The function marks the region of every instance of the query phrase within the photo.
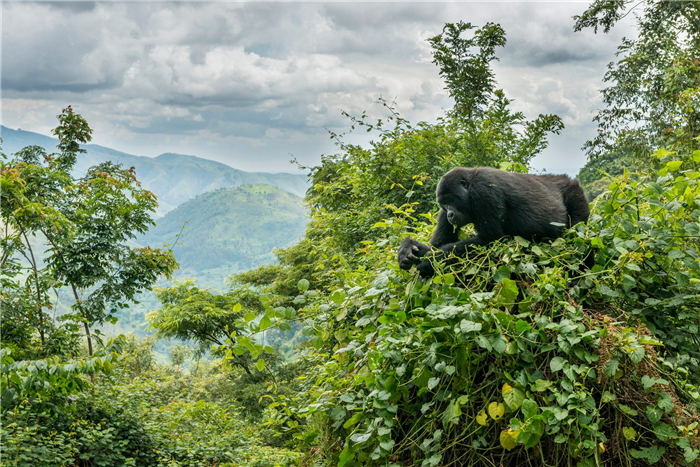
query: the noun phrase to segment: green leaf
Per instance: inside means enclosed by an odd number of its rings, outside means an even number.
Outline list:
[[[265,363],[264,359],[260,358],[259,358],[256,363],[256,366],[258,370],[262,372],[263,371],[265,367]]]
[[[623,436],[629,441],[630,441],[634,440],[636,436],[636,432],[634,428],[630,427],[623,427],[622,432],[623,432]]]
[[[663,412],[661,408],[656,407],[649,405],[648,405],[646,409],[647,418],[649,419],[652,424],[657,423],[660,419],[663,414]]]
[[[513,303],[519,294],[519,290],[516,282],[508,278],[503,278],[501,281],[501,287],[496,296],[495,299],[497,303],[508,305]]]
[[[460,324],[460,328],[463,333],[473,332],[477,332],[481,330],[482,329],[482,325],[481,323],[477,323],[464,319],[466,320],[462,320]]]
[[[458,423],[460,417],[462,413],[459,403],[455,403],[455,401],[451,401],[447,408],[442,415],[442,421],[444,426],[448,427],[450,423]]]
[[[449,273],[443,276],[443,280],[445,284],[450,286],[454,284],[455,283],[455,279],[453,274]]]
[[[349,444],[346,444],[341,452],[339,456],[339,460],[338,467],[343,467],[348,461],[354,457],[354,455],[350,449]]]
[[[390,440],[382,441],[380,443],[380,447],[384,450],[390,452],[395,444],[395,441],[392,439],[388,439]]]
[[[631,456],[637,459],[646,459],[650,464],[654,464],[660,460],[662,456],[665,451],[664,447],[651,446],[640,450],[630,449]]]
[[[477,423],[483,426],[488,426],[488,421],[487,423],[488,416],[485,411],[483,409],[477,414],[476,419]]]
[[[541,420],[537,419],[530,419],[528,423],[522,428],[520,435],[519,440],[524,446],[527,449],[531,448],[538,444],[541,438],[544,433],[544,424]]]
[[[347,429],[359,422],[362,418],[363,417],[363,413],[361,412],[357,412],[359,413],[356,413],[345,422],[343,426],[346,430]]]
[[[439,377],[432,377],[434,378],[430,378],[427,385],[428,389],[431,390],[438,386],[440,379]]]
[[[373,432],[369,431],[371,432],[363,433],[357,433],[351,436],[350,439],[352,441],[359,444],[366,442],[371,436]]]
[[[657,406],[665,411],[666,413],[670,413],[673,409],[674,405],[671,396],[667,392],[662,390],[660,393],[660,398],[657,404]]]
[[[643,346],[638,346],[628,351],[629,356],[631,361],[635,364],[639,364],[641,362],[645,355],[645,350]]]
[[[514,238],[518,244],[524,247],[528,247],[530,244],[531,243],[527,240],[519,236],[515,236]]]
[[[488,351],[492,351],[492,346],[490,342],[486,337],[482,335],[478,335],[477,337],[476,335],[475,341],[480,347],[484,348]],[[505,351],[505,347],[504,345],[504,349]]]
[[[540,409],[537,403],[529,399],[525,399],[522,404],[522,412],[524,416],[526,421],[531,418],[540,414]]]
[[[331,296],[331,300],[337,305],[341,305],[345,299],[345,294],[344,290],[340,289],[338,289],[333,292]]]
[[[684,161],[669,161],[671,162],[667,162],[666,166],[670,171],[674,171],[678,170],[681,166],[683,162]]]
[[[258,326],[260,330],[264,330],[268,328],[271,324],[271,322],[270,318],[266,315],[261,318],[261,319],[258,325]]]
[[[534,391],[539,392],[545,391],[547,389],[552,385],[552,382],[545,380],[540,379],[536,380],[532,388]]]
[[[502,388],[502,395],[505,402],[512,411],[516,411],[522,404],[525,398],[525,393],[520,389],[516,387],[511,387],[509,384],[505,383]]]
[[[502,283],[503,280],[506,279],[510,280],[511,271],[509,267],[504,265],[498,267],[497,271],[494,275],[493,278],[494,282],[498,283]]]
[[[649,375],[644,375],[642,378],[642,383],[645,390],[650,388],[651,387],[655,384],[656,384],[656,379],[648,376]]]
[[[552,372],[557,372],[563,369],[564,365],[567,361],[562,357],[554,357],[550,362],[550,368]]]
[[[492,347],[497,353],[502,354],[506,351],[507,347],[507,342],[504,336],[500,333],[495,335],[491,337],[491,343]]]
[[[297,286],[300,291],[305,291],[309,289],[310,284],[308,280],[306,279],[301,279],[300,281],[299,279]]]

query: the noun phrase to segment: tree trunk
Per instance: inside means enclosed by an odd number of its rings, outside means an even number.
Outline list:
[[[84,326],[88,347],[88,353],[91,358],[93,354],[93,349],[91,335],[86,315],[80,304],[80,300],[75,285],[71,283],[72,288],[76,302],[76,306],[77,306],[80,313],[84,320]]]

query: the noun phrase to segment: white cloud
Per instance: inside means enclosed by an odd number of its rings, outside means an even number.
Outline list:
[[[584,10],[586,3],[245,3],[175,2],[22,3],[3,4],[2,60],[3,124],[48,133],[61,109],[71,102],[93,125],[97,143],[148,156],[170,151],[193,153],[250,169],[287,170],[290,151],[312,165],[333,148],[323,128],[341,130],[349,126],[340,109],[358,116],[365,109],[371,117],[384,116],[381,106],[373,104],[379,96],[396,101],[399,112],[408,119],[434,121],[450,103],[425,39],[439,33],[445,22],[462,20],[481,25],[488,21],[501,22],[509,40],[495,66],[498,83],[529,118],[541,113],[558,113],[568,126],[556,151],[577,151],[593,129],[589,119],[600,102],[597,89],[622,34],[631,32],[626,26],[608,35],[573,34],[571,16]],[[579,159],[563,168],[573,174],[581,164]],[[541,160],[562,160],[551,152]]]

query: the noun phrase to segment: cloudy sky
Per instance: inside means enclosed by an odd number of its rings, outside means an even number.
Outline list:
[[[632,21],[623,22],[609,34],[574,33],[572,16],[585,10],[587,2],[532,2],[388,3],[158,2],[21,2],[2,2],[2,124],[48,135],[60,110],[69,103],[91,123],[95,143],[137,155],[154,156],[167,152],[197,155],[251,171],[296,171],[289,161],[293,156],[306,165],[318,163],[321,156],[335,151],[326,129],[342,132],[350,127],[340,110],[358,115],[366,110],[370,116],[383,117],[382,108],[374,102],[381,96],[396,102],[398,111],[411,122],[436,120],[451,105],[425,39],[440,33],[445,22],[501,23],[509,40],[494,67],[498,84],[514,102],[514,107],[532,118],[543,112],[561,115],[566,126],[562,135],[551,137],[551,147],[534,161],[535,169],[575,174],[586,161],[580,147],[596,133],[591,119],[601,104],[599,93],[606,68],[623,36],[634,36]]]

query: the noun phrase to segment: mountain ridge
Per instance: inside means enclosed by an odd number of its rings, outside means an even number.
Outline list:
[[[154,158],[129,154],[96,144],[81,145],[88,152],[79,157],[76,167],[77,174],[82,174],[91,166],[108,160],[129,167],[135,167],[137,177],[144,187],[159,197],[159,217],[200,194],[214,190],[253,184],[264,184],[271,185],[303,198],[308,186],[307,176],[302,174],[283,173],[248,172],[237,169],[223,163],[195,156],[166,152]],[[4,126],[0,126],[3,153],[10,155],[29,145],[41,146],[48,152],[56,152],[57,139],[37,133],[23,130],[14,130]]]

